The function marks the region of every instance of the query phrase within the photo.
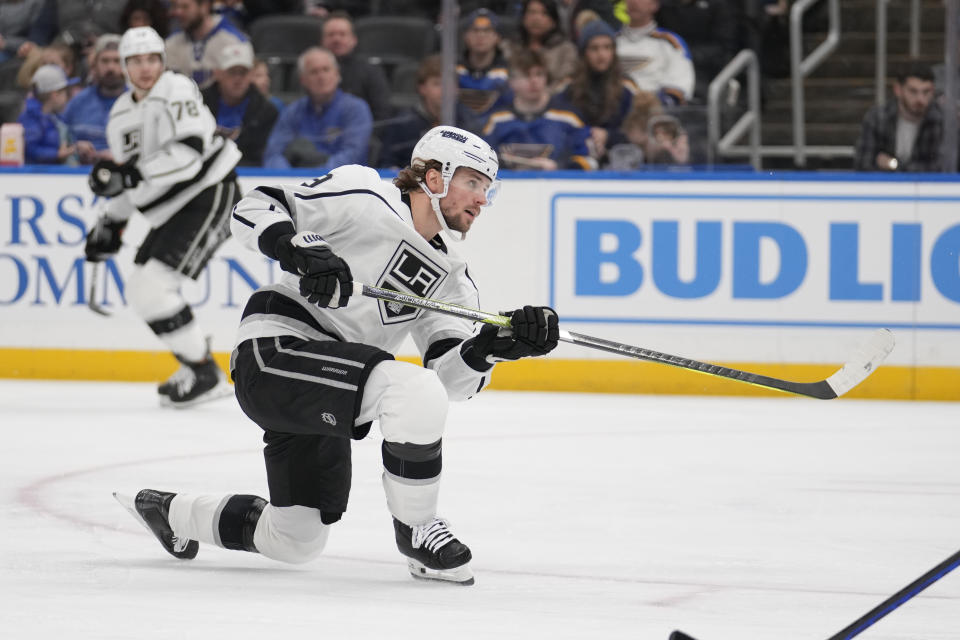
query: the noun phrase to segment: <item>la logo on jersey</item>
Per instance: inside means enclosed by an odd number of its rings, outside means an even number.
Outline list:
[[[423,297],[430,297],[449,273],[435,262],[412,246],[404,241],[398,247],[378,281],[378,286],[382,288]],[[422,310],[395,302],[389,302],[380,300],[379,305],[383,324],[393,324],[412,320],[419,316]]]
[[[131,155],[135,153],[139,150],[141,143],[141,130],[138,128],[127,131],[122,133],[122,146],[123,152],[127,155]]]

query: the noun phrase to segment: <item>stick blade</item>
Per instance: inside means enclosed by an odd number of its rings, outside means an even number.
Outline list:
[[[895,340],[892,332],[888,329],[878,329],[867,341],[862,344],[852,359],[848,362],[838,371],[829,377],[826,381],[837,397],[842,396],[870,376],[893,349],[895,345]]]
[[[674,630],[669,637],[669,640],[696,640],[696,639],[683,632],[679,630]]]

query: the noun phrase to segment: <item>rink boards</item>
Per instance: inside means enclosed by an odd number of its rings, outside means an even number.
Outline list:
[[[524,172],[506,176],[496,204],[482,213],[466,242],[450,244],[467,258],[485,310],[499,311],[527,304],[554,305],[566,329],[674,354],[796,380],[816,380],[831,374],[876,327],[891,327],[898,342],[886,365],[850,396],[960,400],[960,183],[937,176],[918,178],[818,174],[652,173],[626,179],[617,174],[561,173],[548,178]],[[174,361],[124,303],[123,287],[145,225],[136,217],[126,231],[124,248],[108,266],[99,302],[115,313],[110,319],[97,316],[86,307],[91,271],[81,257],[86,230],[98,214],[84,173],[63,169],[49,173],[10,171],[0,172],[0,377],[153,380],[173,371]],[[511,389],[710,394],[762,393],[755,388],[657,364],[622,359],[563,344],[551,358],[498,365],[493,385]],[[224,364],[243,306],[251,290],[276,278],[276,264],[229,241],[186,295]],[[244,190],[260,184],[304,181],[306,174],[250,174],[240,177]],[[416,358],[411,342],[400,355]]]

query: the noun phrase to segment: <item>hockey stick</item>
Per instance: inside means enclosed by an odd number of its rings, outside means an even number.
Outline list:
[[[960,565],[960,550],[948,558],[872,609],[839,632],[831,636],[828,640],[850,640],[917,595]],[[670,636],[670,640],[695,640],[681,631],[674,631]]]
[[[113,315],[102,306],[97,303],[96,298],[98,289],[97,286],[100,275],[102,262],[94,262],[92,271],[87,304],[90,309],[96,313],[108,317]]]
[[[767,388],[819,399],[831,399],[841,396],[867,378],[890,352],[895,344],[892,333],[886,329],[879,329],[860,347],[854,358],[827,379],[809,383],[790,381],[730,368],[572,332],[560,329],[560,340],[566,342],[616,354],[669,365]],[[509,328],[510,320],[505,316],[411,295],[354,281],[355,291],[359,288],[364,296],[446,314],[488,324]]]

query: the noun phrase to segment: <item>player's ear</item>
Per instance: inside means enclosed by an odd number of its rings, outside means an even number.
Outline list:
[[[428,189],[433,193],[441,193],[443,189],[443,181],[441,172],[434,168],[429,168],[424,177]]]

